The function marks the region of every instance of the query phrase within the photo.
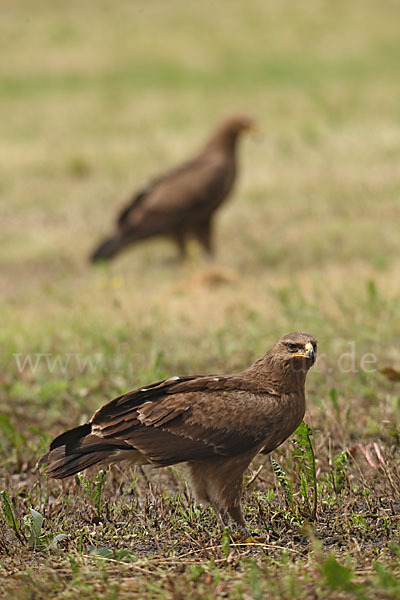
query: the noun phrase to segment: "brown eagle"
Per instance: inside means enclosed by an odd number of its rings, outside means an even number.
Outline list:
[[[255,128],[254,120],[246,115],[234,115],[224,120],[212,134],[200,152],[188,161],[151,181],[134,195],[132,199],[119,215],[115,234],[103,241],[91,255],[91,262],[111,259],[125,247],[138,241],[157,236],[169,236],[176,242],[182,259],[186,254],[186,242],[188,238],[195,237],[209,254],[213,253],[212,220],[214,213],[231,192],[236,178],[237,170],[236,146],[240,135]]]
[[[305,333],[290,333],[281,338],[267,353],[244,371],[234,375],[210,375],[173,377],[127,393],[112,400],[96,411],[88,423],[61,434],[51,443],[49,451],[41,458],[40,463],[48,463],[47,473],[50,477],[62,479],[70,476],[97,463],[127,460],[140,465],[147,464],[160,467],[182,463],[187,464],[195,496],[199,502],[211,504],[225,525],[231,520],[244,538],[249,535],[241,509],[241,494],[243,474],[251,461],[258,453],[268,454],[286,440],[295,430],[302,420],[305,412],[305,377],[316,358],[317,344],[315,337]]]

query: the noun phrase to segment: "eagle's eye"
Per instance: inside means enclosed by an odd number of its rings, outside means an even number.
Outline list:
[[[288,343],[287,345],[289,352],[294,352],[298,350],[298,345],[293,343]]]

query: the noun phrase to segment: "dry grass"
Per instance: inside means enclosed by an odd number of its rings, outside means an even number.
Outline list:
[[[395,1],[309,2],[304,6],[260,0],[189,3],[171,2],[57,3],[4,2],[1,25],[0,138],[2,244],[0,250],[2,310],[0,378],[0,488],[7,490],[20,523],[33,507],[45,516],[44,532],[68,534],[56,551],[31,551],[0,518],[0,562],[8,598],[215,598],[396,598],[400,594],[398,527],[400,485],[398,467],[399,383],[359,368],[363,355],[373,352],[378,367],[400,367],[400,266],[399,237],[400,147],[398,6]],[[63,428],[78,424],[114,394],[171,374],[195,372],[232,372],[245,366],[289,330],[308,330],[319,338],[321,358],[308,380],[308,423],[312,426],[319,481],[318,520],[307,529],[307,511],[292,441],[274,454],[296,492],[291,505],[268,462],[246,492],[247,519],[268,537],[265,544],[243,547],[222,536],[210,511],[193,507],[180,471],[134,473],[121,467],[108,473],[103,487],[100,517],[79,482],[48,482],[33,467],[47,440]],[[85,259],[100,236],[107,232],[119,206],[148,177],[194,151],[220,116],[243,107],[258,116],[261,133],[257,139],[245,139],[241,149],[241,178],[233,201],[222,210],[218,223],[218,259],[208,265],[194,244],[186,266],[171,265],[175,249],[163,239],[130,250],[107,268],[91,269]],[[14,355],[46,353],[65,361],[68,353],[75,355],[65,368],[48,368],[42,358],[37,370],[18,370]],[[355,344],[356,372],[344,372],[337,361]],[[98,367],[80,367],[79,361],[100,354]],[[109,557],[93,556],[94,549],[108,548]]]

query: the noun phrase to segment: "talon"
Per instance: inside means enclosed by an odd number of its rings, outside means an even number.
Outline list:
[[[242,541],[246,544],[257,543],[265,543],[267,540],[268,539],[264,536],[255,536],[251,535]]]
[[[230,537],[237,543],[249,544],[254,543],[264,543],[267,541],[267,537],[263,536],[260,536],[256,534],[249,533],[242,535],[241,535],[237,533],[230,533]]]

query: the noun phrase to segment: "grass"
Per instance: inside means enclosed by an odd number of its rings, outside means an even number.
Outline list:
[[[0,569],[6,598],[217,598],[396,598],[400,596],[399,535],[400,482],[398,469],[400,400],[399,383],[379,372],[387,366],[400,370],[399,235],[400,145],[398,5],[395,1],[310,2],[297,5],[256,0],[185,3],[180,0],[146,3],[52,3],[6,2],[1,21],[0,144],[1,291],[0,368],[0,489],[5,491],[0,519]],[[123,466],[61,483],[47,480],[34,465],[52,436],[84,421],[104,402],[121,392],[169,375],[199,372],[232,372],[248,365],[281,335],[292,330],[307,330],[319,339],[320,358],[307,380],[307,423],[311,427],[316,469],[317,517],[313,520],[313,479],[304,435],[288,442],[270,458],[257,459],[246,476],[245,509],[251,528],[266,536],[266,542],[243,546],[219,530],[212,511],[192,504],[183,470],[135,471]],[[132,249],[107,268],[91,269],[85,259],[99,238],[108,232],[118,209],[135,187],[194,151],[221,115],[244,108],[257,116],[261,133],[257,139],[245,139],[240,149],[241,176],[234,198],[221,212],[217,225],[218,260],[208,265],[194,243],[187,265],[171,265],[175,249],[162,239]]]

